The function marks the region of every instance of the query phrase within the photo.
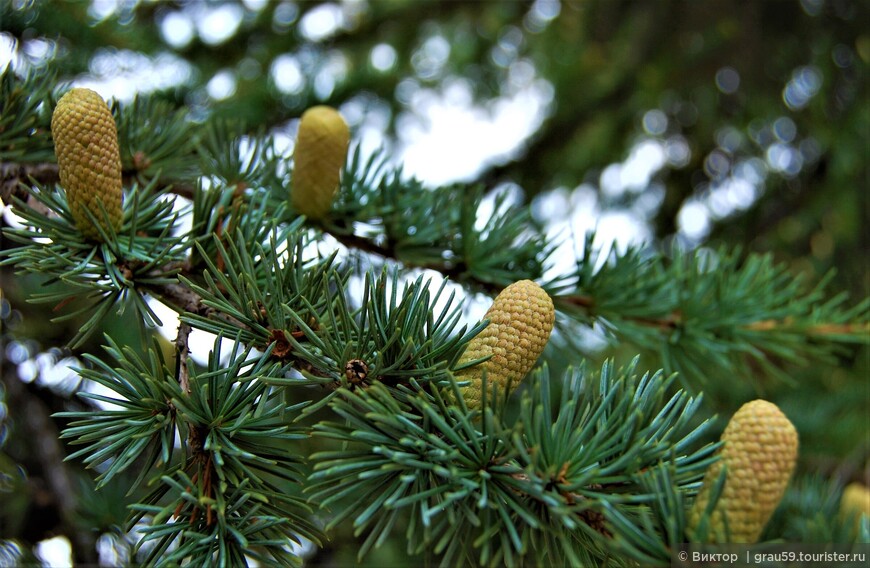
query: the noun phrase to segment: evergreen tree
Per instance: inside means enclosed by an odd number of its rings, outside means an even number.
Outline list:
[[[4,366],[5,401],[13,417],[9,455],[28,430],[49,439],[32,440],[78,562],[94,561],[94,528],[114,543],[115,562],[163,565],[297,565],[335,554],[337,562],[461,565],[669,565],[681,543],[790,541],[856,543],[870,538],[860,485],[851,485],[839,512],[843,485],[857,476],[816,466],[802,452],[849,428],[848,450],[862,454],[841,463],[863,465],[867,456],[867,415],[851,413],[838,426],[814,424],[808,405],[866,408],[867,301],[849,301],[831,275],[810,282],[783,261],[733,245],[632,247],[600,254],[591,233],[582,237],[568,269],[554,270],[562,250],[531,209],[484,184],[430,186],[403,172],[389,146],[367,153],[342,116],[340,103],[365,84],[356,73],[318,102],[315,89],[268,117],[255,92],[206,108],[178,90],[107,102],[91,90],[68,85],[89,54],[73,50],[44,66],[9,65],[0,76],[0,148],[4,200],[17,217],[3,227],[2,261],[31,303],[49,308],[57,330],[46,329],[42,347],[65,346],[85,387],[50,416],[9,364]],[[453,20],[478,10],[503,22],[525,19],[526,28],[575,21],[540,2],[503,8],[427,3],[422,9],[463,31]],[[147,3],[118,13],[79,35],[132,33],[128,42],[155,45],[154,30],[124,20],[159,21],[169,8]],[[61,16],[84,6],[10,6],[0,13],[20,39],[30,24],[77,39]],[[280,36],[282,2],[252,12],[238,33],[267,44]],[[6,512],[0,558],[28,559],[26,526],[13,526]],[[490,169],[483,180],[536,180],[538,165],[522,170],[513,162]],[[412,7],[375,3],[363,28],[414,12]],[[173,345],[160,338],[158,303],[173,309],[180,321]],[[269,126],[299,117],[295,146],[284,151]],[[189,352],[193,332],[213,333],[214,343],[202,365]],[[4,332],[4,358],[21,363],[24,338]],[[603,356],[577,338],[590,327],[609,340]],[[591,87],[608,93],[636,63],[629,56],[615,76]],[[221,50],[191,48],[187,55],[207,70]],[[834,385],[802,384],[801,367],[833,376]],[[4,484],[13,491],[24,482],[4,452]],[[482,319],[469,318],[466,308],[481,296],[491,306]],[[373,36],[349,33],[337,41],[373,43]],[[30,502],[6,497],[9,511],[30,509]],[[556,125],[573,122],[562,104],[552,119]],[[587,155],[557,173],[590,167]],[[633,16],[669,13],[630,5]],[[775,466],[747,476],[761,461]],[[395,30],[394,45],[412,41]],[[833,390],[829,402],[812,398]]]

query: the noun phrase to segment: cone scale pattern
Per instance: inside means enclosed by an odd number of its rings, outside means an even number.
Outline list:
[[[775,404],[761,400],[756,400],[743,405],[733,416],[722,435],[723,447],[718,461],[706,473],[703,486],[689,515],[689,530],[694,533],[709,502],[711,489],[716,483],[723,466],[727,466],[725,485],[711,517],[707,540],[713,542],[752,543],[757,542],[765,525],[781,500],[796,463],[798,448],[798,437],[794,426]],[[726,520],[731,539],[727,539]]]
[[[311,219],[322,219],[329,213],[334,197],[339,185],[341,171],[345,163],[350,136],[348,126],[336,110],[327,106],[316,106],[307,110],[301,117],[294,155],[293,186],[291,198],[295,210]]]
[[[77,228],[87,238],[101,242],[102,238],[87,212],[106,230],[106,213],[109,226],[116,231],[120,230],[122,219],[122,170],[116,126],[110,109],[100,95],[90,89],[76,88],[66,93],[59,101],[52,115],[51,127],[59,169],[60,182],[66,191],[69,207]]]
[[[543,351],[554,325],[555,315],[553,302],[547,293],[537,284],[529,280],[522,280],[507,287],[497,296],[485,316],[491,323],[470,342],[459,362],[461,364],[489,356],[493,356],[483,363],[456,372],[457,380],[470,381],[470,385],[461,389],[468,408],[479,408],[482,402],[482,373],[486,372],[488,384],[496,383],[502,391],[510,384],[517,385],[531,369]]]

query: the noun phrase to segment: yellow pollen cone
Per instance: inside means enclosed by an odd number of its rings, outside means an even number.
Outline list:
[[[123,216],[122,209],[122,170],[116,126],[110,109],[100,95],[90,89],[74,88],[61,97],[52,115],[51,127],[59,169],[60,182],[66,191],[69,207],[77,228],[86,238],[101,241],[102,237],[87,212],[107,231],[106,214],[109,226],[115,231],[120,230]]]
[[[783,496],[796,462],[798,449],[798,436],[794,426],[775,404],[762,400],[755,400],[742,406],[730,420],[722,436],[724,444],[720,454],[720,460],[711,466],[706,473],[703,485],[689,516],[689,532],[695,532],[710,498],[710,493],[718,478],[723,466],[727,466],[725,485],[711,517],[707,540],[711,542],[723,543],[727,542],[726,524],[731,543],[755,543]]]
[[[295,210],[311,219],[322,219],[329,213],[339,184],[341,171],[345,163],[350,136],[347,124],[336,110],[327,106],[316,106],[307,110],[301,117],[294,155],[291,200]]]
[[[840,515],[845,518],[853,517],[857,528],[860,526],[862,516],[870,516],[870,489],[861,483],[855,482],[845,487],[841,498],[840,507]]]
[[[537,284],[529,280],[522,280],[508,286],[495,299],[485,316],[491,322],[468,345],[459,362],[461,364],[492,355],[490,359],[480,364],[460,370],[455,375],[457,380],[470,381],[470,385],[463,388],[463,396],[469,408],[480,408],[482,396],[482,377],[485,370],[488,384],[496,383],[502,391],[511,383],[515,387],[528,373],[542,353],[551,333],[555,319],[554,305],[548,294]]]

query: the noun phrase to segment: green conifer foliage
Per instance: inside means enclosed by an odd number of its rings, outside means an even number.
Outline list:
[[[110,540],[117,564],[164,566],[436,565],[441,566],[671,566],[682,543],[697,541],[856,543],[870,540],[864,470],[866,363],[870,312],[859,259],[867,88],[861,81],[870,58],[860,2],[775,4],[723,0],[721,10],[691,2],[539,2],[201,3],[121,2],[115,10],[87,2],[0,2],[1,44],[13,44],[13,63],[0,71],[0,195],[4,204],[0,243],[0,564],[28,564],[36,542],[55,534],[69,537],[76,564],[96,565]],[[527,105],[534,134],[483,164],[475,181],[438,184],[417,179],[403,164],[402,142],[414,137],[416,110],[467,100],[483,121]],[[601,249],[596,235],[552,230],[551,220],[574,221],[589,197],[592,211],[648,212],[649,244]],[[116,62],[132,60],[153,73],[102,78],[135,83],[138,95],[106,101],[80,85]],[[192,22],[189,43],[165,30],[210,10],[239,17],[233,35],[217,43]],[[758,177],[755,205],[717,217],[722,191],[741,190],[740,173]],[[627,181],[634,148],[652,150],[659,166],[643,188]],[[688,205],[709,210],[710,236],[690,239],[679,223]],[[65,392],[47,386],[53,358],[74,369]],[[461,125],[450,140],[471,141],[471,125]],[[319,36],[317,21],[336,24]]]

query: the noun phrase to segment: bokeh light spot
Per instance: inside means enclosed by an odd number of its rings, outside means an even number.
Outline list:
[[[780,141],[788,143],[792,142],[795,138],[797,133],[797,128],[793,120],[788,117],[782,116],[777,119],[773,124],[773,133]]]
[[[288,54],[282,54],[274,59],[270,68],[270,75],[272,80],[279,91],[286,94],[299,94],[303,89],[305,84],[305,80],[300,66],[296,57]]]
[[[214,75],[208,83],[206,87],[209,96],[215,100],[223,100],[235,94],[237,82],[234,73],[229,70],[222,70]]]
[[[691,157],[691,150],[687,140],[682,135],[675,135],[668,138],[664,145],[665,156],[669,164],[676,168],[684,167],[689,164]]]
[[[718,89],[725,94],[734,94],[738,90],[740,83],[740,75],[733,67],[723,67],[716,73],[715,82]]]
[[[843,44],[838,44],[833,49],[831,54],[833,62],[840,68],[848,68],[853,64],[855,57],[853,51],[847,46]]]
[[[178,11],[174,11],[167,14],[160,23],[160,27],[161,35],[168,44],[174,48],[179,49],[188,45],[194,36],[194,25],[189,15],[183,12]]]
[[[527,31],[534,33],[538,33],[544,30],[550,22],[560,14],[561,10],[561,5],[559,0],[536,0],[524,18],[524,26]]]
[[[65,566],[72,566],[72,547],[70,541],[64,536],[57,536],[50,539],[40,541],[36,546],[34,551],[36,556],[40,559],[44,566],[50,566],[54,567]]]
[[[798,110],[806,106],[809,102],[818,92],[822,84],[822,77],[821,73],[817,68],[810,66],[804,66],[795,70],[790,80],[786,85],[783,92],[783,100],[788,107],[793,110]]]
[[[708,177],[712,179],[717,179],[726,175],[730,169],[730,160],[726,154],[720,150],[715,150],[706,157],[704,164],[704,170]]]
[[[667,116],[661,110],[656,109],[645,112],[642,122],[644,130],[651,135],[658,136],[663,134],[667,131],[668,121]]]
[[[319,42],[331,36],[338,30],[342,23],[342,12],[340,7],[335,4],[323,4],[312,9],[305,14],[299,24],[300,33],[308,40],[314,42]]]
[[[389,71],[396,64],[397,58],[397,52],[390,44],[380,43],[371,50],[370,59],[372,66],[379,71],[384,72]]]
[[[241,22],[243,14],[243,10],[241,6],[232,4],[220,4],[213,8],[208,8],[203,17],[197,21],[197,30],[203,42],[210,45],[218,45],[230,39],[236,32]]]
[[[695,200],[687,200],[680,210],[677,217],[677,223],[680,232],[692,240],[699,241],[705,237],[709,232],[711,227],[709,214],[706,207],[701,203]]]
[[[298,18],[299,12],[298,8],[295,3],[289,2],[284,2],[275,7],[273,14],[273,29],[277,32],[287,32],[293,23]]]
[[[785,143],[775,143],[768,147],[765,155],[767,162],[772,170],[782,173],[788,177],[792,177],[798,174],[802,168],[803,162],[802,156],[796,149]]]

